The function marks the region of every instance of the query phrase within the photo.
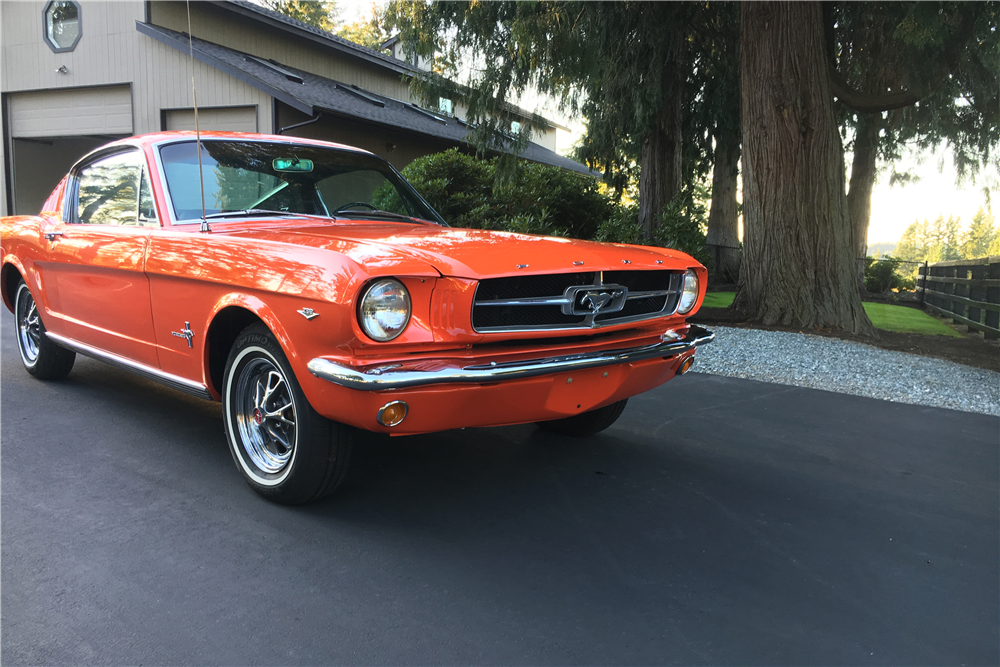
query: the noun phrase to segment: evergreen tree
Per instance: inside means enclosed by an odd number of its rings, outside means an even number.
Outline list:
[[[826,19],[835,93],[843,103],[842,122],[853,130],[852,150],[848,203],[856,251],[863,256],[870,219],[870,201],[879,166],[896,161],[904,144],[929,149],[945,143],[951,148],[960,177],[975,176],[981,167],[997,161],[1000,135],[1000,35],[997,31],[998,3],[906,2],[828,3]],[[882,103],[893,97],[895,104],[879,104],[872,108],[870,102],[881,97]]]
[[[912,222],[905,230],[893,254],[899,259],[909,261],[923,261],[926,256],[930,244],[927,220]]]
[[[987,252],[988,256],[1000,256],[1000,234],[997,234],[992,240]]]
[[[441,72],[452,75],[460,54],[474,53],[476,69],[464,96],[468,119],[479,125],[471,136],[481,148],[516,152],[526,146],[531,130],[510,133],[507,100],[532,88],[552,96],[587,119],[587,130],[578,155],[601,170],[619,193],[638,167],[640,216],[647,239],[652,238],[660,213],[713,162],[739,153],[719,150],[727,144],[725,116],[740,113],[741,143],[744,174],[745,239],[736,306],[763,322],[840,328],[863,334],[874,333],[856,290],[857,257],[862,254],[877,153],[888,156],[899,142],[913,140],[932,145],[946,141],[955,148],[960,169],[970,169],[995,155],[1000,109],[997,3],[746,3],[551,2],[393,2],[387,22],[402,29],[404,42],[426,57],[436,56]],[[848,197],[840,128],[845,121],[856,126],[851,191]],[[739,75],[718,90],[727,68],[708,74],[736,44],[730,35],[739,33]],[[426,91],[458,90],[445,80],[429,78],[416,83]],[[731,178],[736,169],[715,165],[715,179]]]
[[[687,85],[691,71],[690,32],[693,18],[703,7],[695,3],[549,1],[545,2],[434,2],[393,2],[389,9],[389,23],[400,28],[404,42],[424,57],[436,57],[440,71],[454,78],[462,55],[474,53],[477,70],[466,91],[448,90],[448,83],[437,79],[415,81],[418,89],[431,98],[441,93],[435,84],[455,96],[461,91],[469,120],[478,125],[470,137],[481,149],[518,152],[526,146],[531,132],[510,133],[507,100],[533,88],[557,99],[569,110],[582,113],[587,120],[587,132],[577,156],[604,172],[607,181],[621,194],[635,165],[639,164],[639,216],[647,238],[651,238],[660,213],[681,191],[685,178],[683,130],[685,105],[693,94]]]
[[[996,143],[1000,95],[996,82],[999,69],[996,3],[908,3],[904,5],[767,3],[741,4],[741,82],[744,182],[744,257],[735,306],[764,323],[835,327],[868,335],[874,331],[857,295],[857,257],[864,247],[864,235],[852,226],[844,179],[843,150],[838,133],[831,131],[831,115],[844,107],[858,114],[883,114],[896,109],[907,109],[924,123],[912,126],[945,137],[952,131],[960,145],[974,147],[977,138]],[[880,67],[881,62],[871,44],[852,50],[847,59],[839,48],[848,41],[837,34],[858,35],[857,22],[849,20],[852,11],[888,12],[903,8],[907,15],[892,30],[904,50],[904,75],[889,82],[875,80],[873,89],[865,90],[850,74]],[[932,103],[935,94],[945,99],[965,98],[963,102],[949,105]],[[971,132],[958,132],[959,125]],[[983,85],[968,85],[972,79]]]
[[[972,259],[985,257],[990,254],[990,249],[996,240],[998,235],[994,222],[992,212],[981,207],[973,217],[969,229],[962,235],[961,254],[963,259]]]
[[[842,151],[826,56],[821,5],[817,3],[754,3],[741,4],[740,48],[741,52],[740,78],[744,181],[744,254],[734,307],[765,323],[809,327],[836,327],[871,336],[875,331],[862,306],[856,283],[856,263],[848,221]]]

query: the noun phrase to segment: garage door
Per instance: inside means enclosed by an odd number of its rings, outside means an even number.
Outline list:
[[[130,86],[119,86],[84,88],[13,94],[9,96],[10,130],[12,138],[65,137],[87,135],[132,135],[132,109]]]
[[[257,110],[255,106],[227,107],[198,108],[198,121],[199,129],[203,131],[222,131],[257,132]],[[164,110],[164,130],[195,130],[195,124],[194,113],[192,109]]]

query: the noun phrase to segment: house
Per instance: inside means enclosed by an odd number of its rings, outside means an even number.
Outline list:
[[[35,213],[58,180],[81,155],[114,138],[163,130],[194,129],[194,96],[197,92],[199,129],[281,133],[345,143],[369,150],[400,168],[421,156],[456,146],[470,148],[464,140],[469,131],[460,102],[442,99],[428,109],[410,94],[409,80],[421,70],[394,55],[363,47],[250,2],[227,0],[189,3],[173,1],[141,2],[101,2],[86,0],[41,0],[28,2],[0,1],[0,86],[3,180],[0,190],[0,214]],[[556,132],[564,128],[515,107],[510,113],[514,123],[532,123],[532,141],[521,157],[587,174],[588,168],[554,152]]]

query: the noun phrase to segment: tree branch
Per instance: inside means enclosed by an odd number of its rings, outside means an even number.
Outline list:
[[[833,14],[830,8],[832,3],[824,3],[824,30],[827,41],[828,67],[832,92],[844,105],[855,111],[865,113],[874,113],[902,108],[914,104],[932,92],[943,83],[960,58],[961,51],[972,35],[974,17],[972,11],[965,11],[944,55],[937,75],[924,89],[885,94],[875,94],[862,92],[853,87],[838,71],[832,40],[834,39]]]
[[[888,94],[876,94],[864,93],[852,88],[832,64],[829,67],[831,91],[843,104],[855,111],[871,113],[891,110],[913,105],[931,91],[906,91]]]

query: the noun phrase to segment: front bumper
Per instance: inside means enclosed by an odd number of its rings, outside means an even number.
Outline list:
[[[649,359],[676,356],[713,340],[714,333],[698,325],[689,325],[685,333],[666,332],[659,343],[626,349],[608,350],[537,359],[466,366],[461,366],[450,360],[444,361],[422,360],[406,364],[397,364],[357,368],[341,364],[322,358],[314,358],[308,364],[309,371],[316,377],[347,388],[365,391],[375,391],[425,387],[430,385],[452,383],[493,383],[641,361]]]

